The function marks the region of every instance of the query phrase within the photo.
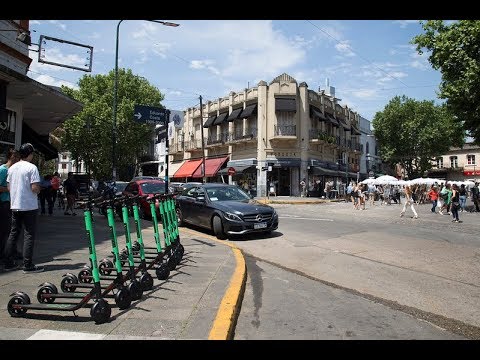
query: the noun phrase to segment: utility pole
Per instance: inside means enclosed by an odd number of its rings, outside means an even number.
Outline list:
[[[201,128],[201,137],[202,157],[202,162],[201,166],[202,182],[206,184],[205,171],[205,152],[203,123],[203,110],[202,97],[200,94],[199,98],[200,102],[200,106]]]

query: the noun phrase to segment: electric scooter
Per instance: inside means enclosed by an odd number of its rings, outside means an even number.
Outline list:
[[[100,202],[97,206],[102,206],[105,210],[107,215],[110,232],[110,236],[116,271],[117,275],[113,277],[109,277],[99,276],[100,280],[111,280],[111,284],[105,287],[102,292],[102,296],[106,298],[113,297],[118,307],[122,310],[128,308],[131,304],[132,299],[129,288],[125,287],[119,256],[118,246],[115,228],[115,223],[113,209],[114,198]],[[78,299],[85,295],[81,292],[74,292],[80,285],[75,286],[79,281],[83,283],[91,283],[93,279],[91,268],[86,267],[79,272],[78,279],[73,274],[69,273],[65,274],[61,286],[63,293],[58,293],[56,286],[51,283],[42,283],[37,293],[37,298],[40,303],[52,303],[58,299]],[[86,275],[90,278],[85,280]],[[135,285],[129,284],[130,288]],[[115,291],[115,294],[110,293]]]
[[[92,211],[93,201],[89,200],[84,210],[84,218],[88,241],[90,265],[91,265],[93,278],[93,286],[90,292],[84,295],[77,304],[60,304],[50,303],[32,304],[29,297],[25,292],[19,291],[12,294],[7,306],[8,313],[13,317],[20,317],[25,315],[28,310],[36,310],[47,311],[51,310],[58,311],[75,311],[85,306],[92,297],[95,302],[90,310],[90,315],[94,321],[98,324],[107,322],[110,318],[111,314],[111,308],[107,301],[102,296],[101,288],[98,269],[92,220]]]

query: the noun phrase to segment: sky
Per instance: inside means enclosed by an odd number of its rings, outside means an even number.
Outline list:
[[[414,36],[424,33],[418,20],[184,20],[175,20],[179,27],[171,27],[143,20],[125,20],[120,25],[118,67],[131,69],[134,74],[144,77],[165,95],[162,105],[171,110],[182,110],[199,105],[199,95],[204,102],[226,96],[231,92],[240,92],[249,87],[256,87],[261,79],[269,84],[276,76],[286,73],[295,78],[298,83],[306,82],[311,90],[325,89],[327,78],[341,104],[346,105],[370,121],[395,95],[404,95],[417,100],[433,100],[438,103],[437,92],[441,77],[440,73],[432,69],[428,61],[428,53],[420,56],[410,42]],[[94,47],[91,73],[79,70],[38,63],[38,52],[31,52],[30,57],[34,59],[27,75],[44,84],[57,86],[64,85],[78,89],[78,80],[86,74],[106,74],[115,68],[115,45],[118,20],[31,20],[32,44],[38,44],[40,35]],[[55,43],[47,40],[43,53],[46,60],[84,67],[88,48]],[[31,49],[38,50],[38,46],[32,45]]]

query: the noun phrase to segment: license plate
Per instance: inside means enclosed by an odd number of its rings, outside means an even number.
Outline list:
[[[267,227],[267,223],[265,222],[261,223],[255,223],[254,225],[254,229],[258,229],[265,228]]]

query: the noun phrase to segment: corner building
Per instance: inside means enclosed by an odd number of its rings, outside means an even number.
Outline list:
[[[316,91],[310,90],[305,82],[298,84],[294,78],[284,73],[269,83],[261,80],[257,86],[237,93],[231,92],[228,96],[204,103],[202,113],[199,108],[188,108],[185,112],[184,128],[176,130],[169,149],[169,177],[174,181],[202,181],[202,150],[201,135],[203,126],[205,153],[205,175],[209,182],[226,180],[230,183],[235,183],[246,189],[254,196],[301,196],[300,181],[306,178],[310,196],[322,196],[326,181],[333,184],[333,188],[342,193],[346,182],[357,179],[362,148],[359,139],[359,115],[346,106],[341,106],[336,98],[327,94],[322,90]],[[273,187],[274,192],[269,194]]]

